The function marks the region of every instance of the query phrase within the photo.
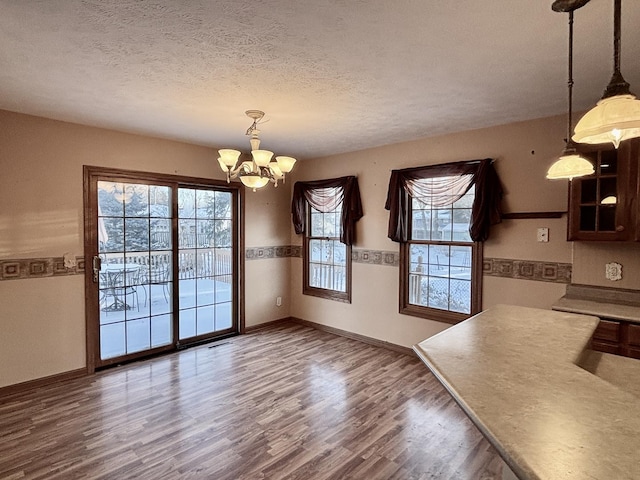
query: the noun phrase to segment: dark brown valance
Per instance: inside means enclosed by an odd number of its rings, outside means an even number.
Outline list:
[[[297,234],[303,234],[306,226],[307,203],[321,212],[333,211],[338,205],[342,204],[342,209],[340,241],[347,245],[352,245],[355,240],[355,224],[363,215],[362,207],[357,177],[353,176],[348,176],[333,179],[303,182],[295,182],[291,210],[293,223]]]
[[[435,206],[451,205],[460,198],[474,185],[476,186],[475,198],[472,208],[472,218],[470,228],[470,236],[473,241],[485,241],[489,236],[489,226],[501,222],[501,202],[503,190],[491,159],[469,161],[395,170],[391,174],[385,208],[390,211],[388,233],[389,238],[397,242],[405,242],[409,240],[409,229],[410,197],[429,196]],[[437,179],[443,177],[457,177],[440,183]],[[416,180],[435,179],[427,185]]]

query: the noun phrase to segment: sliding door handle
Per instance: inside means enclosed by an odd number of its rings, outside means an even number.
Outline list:
[[[92,261],[93,265],[92,264],[93,270],[93,281],[94,283],[98,283],[99,279],[99,274],[101,269],[101,265],[102,259],[98,256],[94,256]]]

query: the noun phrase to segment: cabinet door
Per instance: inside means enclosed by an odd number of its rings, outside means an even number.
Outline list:
[[[593,162],[595,171],[592,175],[573,179],[570,184],[568,240],[620,241],[636,239],[635,211],[637,180],[637,141],[626,141],[616,150],[612,147],[588,148],[581,146],[581,153]]]
[[[622,351],[620,343],[621,339],[621,327],[620,323],[615,321],[601,320],[592,337],[591,344],[591,348],[597,351],[615,354],[622,354]]]
[[[640,358],[640,325],[636,324],[630,324],[628,328],[628,356],[634,358]]]
[[[640,139],[635,139],[630,142],[629,163],[630,168],[629,191],[626,200],[630,214],[629,221],[634,225],[634,235],[633,239],[637,242],[640,241],[640,161]],[[634,179],[635,183],[631,184],[632,179]]]

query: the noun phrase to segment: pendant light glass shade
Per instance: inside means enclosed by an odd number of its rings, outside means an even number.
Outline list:
[[[273,155],[273,152],[265,150],[252,150],[252,156],[254,161],[258,166],[262,167],[266,167],[269,163]]]
[[[617,149],[622,141],[633,138],[640,137],[640,101],[629,91],[629,85],[624,79],[620,70],[621,46],[621,0],[614,0],[614,69],[613,74],[601,100],[588,112],[582,117],[576,126],[575,133],[572,138],[576,143],[599,144],[611,142]]]
[[[269,177],[262,177],[256,173],[250,174],[244,174],[239,177],[241,181],[246,187],[250,188],[254,191],[265,186],[269,181]]]
[[[296,162],[296,159],[292,157],[286,156],[277,156],[276,159],[278,165],[282,173],[287,173],[291,172]]]
[[[596,106],[584,115],[576,125],[573,140],[579,143],[595,144],[612,143],[617,149],[622,141],[633,138],[640,137],[640,102],[633,94],[626,94],[601,99]]]
[[[580,156],[575,149],[571,147],[567,147],[559,158],[549,169],[546,176],[547,179],[568,179],[570,180],[575,177],[590,175],[594,173],[594,168],[591,162]]]
[[[241,153],[240,151],[232,149],[222,149],[218,151],[220,156],[219,161],[222,167],[224,165],[230,171],[236,164]]]

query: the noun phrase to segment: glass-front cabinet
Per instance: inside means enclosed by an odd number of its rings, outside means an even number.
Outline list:
[[[581,154],[592,161],[595,171],[592,175],[573,179],[570,183],[568,240],[615,241],[638,241],[640,233],[638,223],[640,216],[638,209],[638,189],[640,185],[638,178],[638,140],[634,140],[621,143],[618,151],[609,145],[590,148],[581,146]]]

